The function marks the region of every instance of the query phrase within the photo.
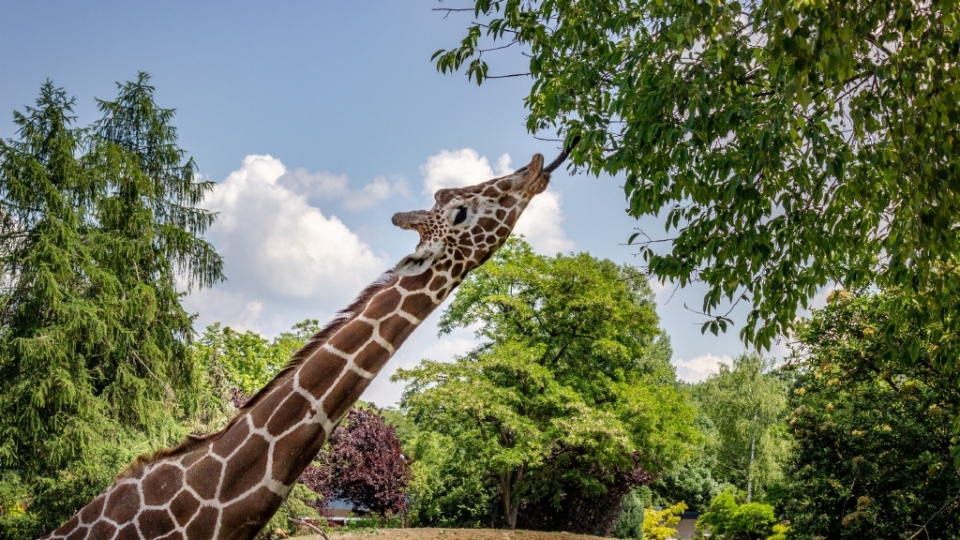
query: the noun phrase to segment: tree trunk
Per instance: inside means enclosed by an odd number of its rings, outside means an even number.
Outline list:
[[[521,467],[514,472],[512,479],[510,473],[507,473],[499,475],[503,500],[503,509],[508,530],[514,530],[516,529],[520,498],[516,497],[517,501],[513,501],[515,494],[513,488],[521,481],[523,474],[523,468]]]
[[[758,411],[755,411],[754,428],[751,433],[750,456],[746,472],[747,476],[747,493],[746,502],[749,503],[752,501],[752,467],[755,457],[756,427],[756,422],[758,419]]]
[[[513,510],[513,506],[511,503],[512,495],[510,477],[509,473],[503,473],[499,475],[501,487],[501,494],[503,502],[503,507],[504,515],[508,529],[513,530],[516,528],[516,514]]]

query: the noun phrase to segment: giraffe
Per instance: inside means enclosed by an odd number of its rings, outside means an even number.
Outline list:
[[[55,540],[236,540],[253,538],[271,517],[348,410],[401,344],[474,268],[484,263],[506,240],[519,217],[533,197],[546,189],[552,172],[567,158],[569,148],[544,169],[540,153],[516,172],[472,186],[437,191],[432,209],[397,213],[391,220],[399,228],[417,231],[421,237],[415,251],[361,292],[357,299],[298,351],[272,381],[255,394],[221,432],[190,437],[178,446],[140,457],[106,490],[45,539]]]

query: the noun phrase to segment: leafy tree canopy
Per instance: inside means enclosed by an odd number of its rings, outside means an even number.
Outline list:
[[[690,510],[697,511],[705,511],[712,499],[722,492],[724,484],[716,479],[712,470],[718,468],[716,462],[716,447],[708,443],[704,445],[703,450],[691,459],[668,469],[650,485],[652,503],[656,506],[668,506],[678,501],[685,502]]]
[[[837,282],[852,290],[874,285],[903,293],[886,299],[892,323],[909,320],[911,305],[927,308],[916,315],[943,324],[933,361],[956,368],[960,352],[958,309],[960,282],[953,273],[960,248],[960,72],[960,4],[952,0],[913,1],[661,0],[476,0],[466,9],[476,17],[459,46],[434,54],[439,71],[463,70],[479,84],[496,76],[515,75],[496,54],[522,54],[532,84],[526,100],[528,131],[554,130],[568,141],[581,136],[572,161],[592,173],[623,175],[632,216],[658,215],[665,219],[668,245],[653,232],[634,235],[652,274],[684,285],[696,280],[707,284],[702,311],[711,316],[703,327],[714,332],[727,329],[726,304],[744,301],[752,305],[740,335],[746,342],[764,346],[793,326],[796,310],[828,283]],[[918,347],[911,346],[906,359],[916,360]]]
[[[710,420],[712,434],[709,454],[713,457],[713,476],[745,490],[747,502],[751,502],[755,492],[762,494],[765,487],[780,479],[783,467],[789,457],[790,444],[783,420],[787,411],[787,386],[772,370],[773,362],[755,354],[746,354],[734,359],[732,367],[721,363],[719,372],[693,388],[693,392],[701,409]]]
[[[308,319],[294,325],[291,329],[270,340],[253,331],[239,332],[229,327],[222,327],[219,322],[208,327],[196,346],[197,353],[207,367],[208,372],[223,374],[230,388],[238,390],[242,396],[249,397],[266,384],[279,372],[297,350],[320,328],[317,320]]]
[[[798,376],[790,403],[793,412],[788,425],[798,445],[784,494],[786,517],[792,521],[796,538],[957,538],[960,534],[960,473],[956,467],[960,441],[955,426],[960,413],[960,395],[955,380],[934,368],[928,349],[922,349],[916,361],[905,364],[891,357],[887,341],[879,338],[878,330],[890,320],[884,296],[837,294],[828,305],[800,327],[798,337],[803,347],[793,362]],[[893,350],[895,354],[905,354],[903,344],[922,340],[928,329],[919,324],[901,326]]]
[[[575,504],[581,495],[595,501],[616,485],[616,501],[603,507],[610,510],[610,529],[621,497],[637,484],[650,481],[644,470],[652,471],[682,455],[696,435],[688,423],[693,411],[675,385],[665,338],[658,327],[649,289],[644,276],[632,268],[582,254],[549,258],[534,254],[526,243],[513,239],[462,285],[440,321],[441,331],[475,325],[482,345],[450,364],[425,360],[415,369],[399,370],[395,379],[409,381],[401,404],[411,417],[424,427],[447,435],[496,479],[507,525],[515,526],[520,505],[544,502],[556,512],[562,504]]]

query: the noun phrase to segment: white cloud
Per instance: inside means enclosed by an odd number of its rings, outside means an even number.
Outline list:
[[[218,213],[218,218],[207,234],[223,258],[228,281],[214,288],[192,294],[186,303],[188,311],[199,311],[202,325],[221,320],[226,325],[272,335],[289,328],[291,324],[308,317],[325,321],[343,307],[367,284],[388,267],[388,260],[377,255],[335,216],[325,216],[319,209],[308,204],[307,194],[295,191],[286,183],[278,182],[288,171],[279,160],[268,155],[250,155],[244,159],[241,167],[216,186],[204,201],[203,206]],[[336,177],[324,179],[321,173],[311,176],[313,186],[337,186]]]
[[[491,165],[487,157],[481,156],[473,149],[468,148],[454,151],[443,150],[438,154],[430,157],[420,169],[424,179],[424,193],[431,197],[440,188],[461,187],[478,183],[512,172],[510,155],[504,154],[497,160],[496,171]],[[524,235],[536,251],[549,255],[572,250],[575,245],[566,235],[562,228],[561,194],[548,187],[546,191],[536,196],[520,218],[515,228],[516,233]]]
[[[691,383],[701,382],[710,376],[719,372],[719,364],[733,365],[733,359],[728,355],[718,356],[711,354],[706,354],[687,360],[679,359],[675,359],[671,362],[676,368],[678,378]]]
[[[372,182],[357,190],[349,189],[349,178],[345,175],[338,175],[327,172],[311,172],[301,167],[293,171],[285,172],[276,181],[277,185],[299,195],[303,195],[310,199],[329,200],[340,199],[344,208],[351,211],[363,210],[374,206],[394,195],[410,196],[406,180],[401,177],[396,177],[390,180],[383,176],[376,177]]]

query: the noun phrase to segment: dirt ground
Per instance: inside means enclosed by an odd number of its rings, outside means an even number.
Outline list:
[[[336,533],[330,534],[330,540],[600,540],[600,537],[568,533],[556,533],[519,530],[513,531],[490,529],[448,529],[435,528],[424,529],[410,528],[408,529],[382,529],[374,532],[360,533]],[[311,536],[297,537],[296,540],[324,540],[322,536]]]

